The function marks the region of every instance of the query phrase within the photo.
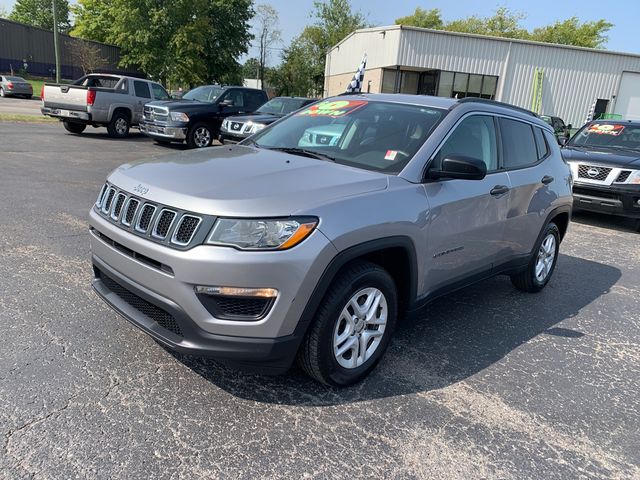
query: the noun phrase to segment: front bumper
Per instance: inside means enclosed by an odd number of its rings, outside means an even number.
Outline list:
[[[163,344],[179,351],[213,356],[241,366],[276,373],[287,369],[293,360],[307,325],[301,325],[300,318],[326,266],[337,252],[333,246],[320,231],[316,231],[300,245],[289,250],[280,252],[260,252],[240,251],[232,248],[200,245],[187,250],[172,249],[137,236],[115,226],[92,209],[90,215],[91,230],[90,238],[95,277],[93,284],[95,290],[106,302],[130,321]],[[278,296],[266,315],[258,320],[252,321],[215,318],[199,299],[194,290],[195,285],[228,286],[278,289]],[[157,312],[134,298],[127,302],[127,292],[161,310]],[[155,268],[149,261],[137,260],[143,258],[168,266],[170,270]],[[96,233],[101,233],[123,248],[117,249]],[[118,295],[118,289],[124,289],[124,294]]]
[[[574,182],[573,192],[574,202],[574,208],[584,210],[605,213],[633,218],[640,218],[640,185],[618,186],[596,186],[596,185]]]
[[[249,134],[245,135],[236,135],[229,132],[222,132],[219,136],[219,141],[223,144],[235,144],[249,137],[250,135]]]
[[[183,141],[186,139],[187,131],[187,127],[181,127],[160,125],[144,122],[139,125],[140,131],[147,136],[163,140],[174,141]]]

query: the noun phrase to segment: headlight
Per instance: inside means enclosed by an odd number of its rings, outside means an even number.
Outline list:
[[[266,125],[258,123],[248,122],[245,127],[244,129],[244,133],[251,134],[255,133],[259,131],[260,131],[266,127]]]
[[[222,126],[222,129],[227,130],[229,129],[229,121],[230,120],[226,119],[222,122],[221,128]]]
[[[234,219],[222,218],[217,220],[206,243],[212,244],[233,246],[241,249],[256,250],[285,250],[298,244],[308,237],[318,224],[318,219],[311,217],[301,218],[271,219],[256,220],[252,219]]]
[[[171,112],[170,116],[172,121],[181,122],[188,122],[189,118],[187,114],[182,112]]]
[[[640,170],[634,170],[630,175],[627,181],[627,183],[634,184],[640,184]]]

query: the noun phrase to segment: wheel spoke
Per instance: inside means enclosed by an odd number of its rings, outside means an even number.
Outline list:
[[[335,351],[336,357],[341,357],[350,350],[356,350],[352,352],[352,357],[356,357],[358,352],[357,353],[358,347],[358,342],[356,337],[350,336],[346,342],[345,342]]]
[[[370,295],[371,301],[368,300],[365,304],[368,305],[365,320],[368,323],[372,319],[376,317],[382,296],[382,292],[377,292],[376,294]]]

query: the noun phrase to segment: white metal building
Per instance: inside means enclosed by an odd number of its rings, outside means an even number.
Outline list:
[[[334,95],[344,92],[365,52],[369,57],[362,91],[390,93],[394,92],[455,97],[474,96],[494,99],[537,111],[542,114],[558,116],[577,127],[583,123],[590,109],[597,100],[596,115],[609,114],[630,119],[640,119],[640,55],[494,37],[448,32],[396,25],[356,30],[330,50],[327,56],[325,76],[325,94]]]

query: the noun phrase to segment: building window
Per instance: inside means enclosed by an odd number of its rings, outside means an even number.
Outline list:
[[[458,72],[431,70],[422,72],[406,71],[398,71],[384,68],[381,93],[395,93],[398,87],[398,93],[432,95],[457,98],[474,97],[489,99],[494,99],[496,94],[498,76],[495,76]]]
[[[381,93],[395,93],[396,74],[396,70],[385,69],[383,71],[383,75]]]

